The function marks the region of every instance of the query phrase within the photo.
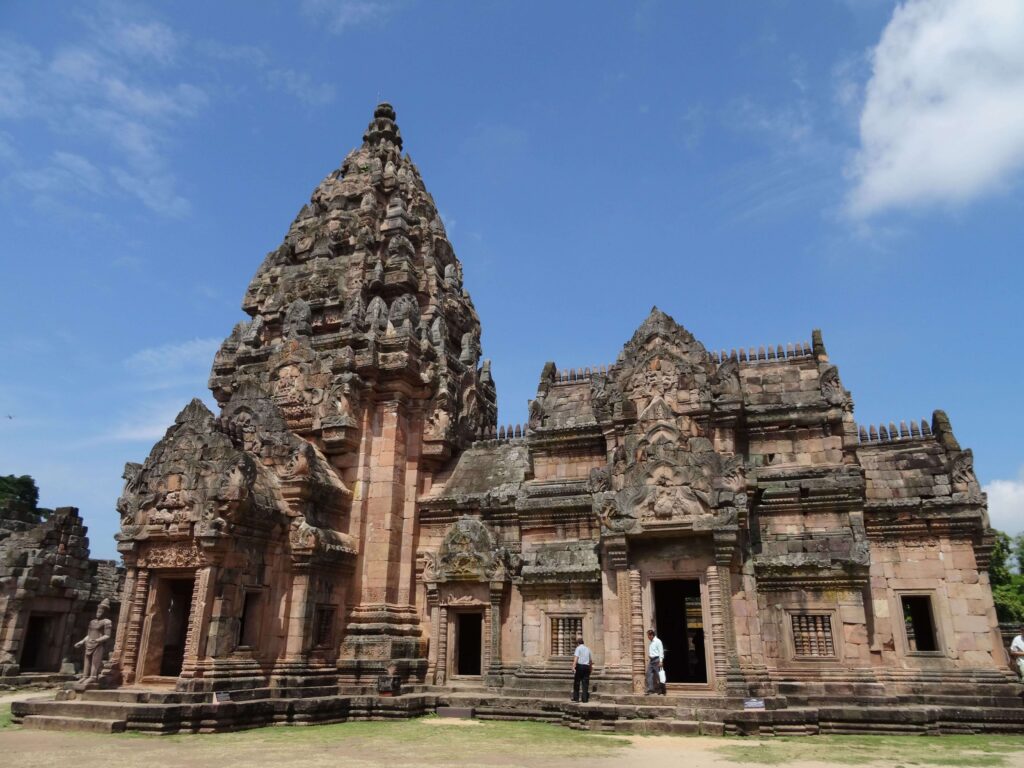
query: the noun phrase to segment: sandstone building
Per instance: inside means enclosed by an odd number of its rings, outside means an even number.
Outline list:
[[[122,584],[123,571],[115,561],[90,559],[87,532],[76,507],[57,508],[44,519],[39,512],[0,503],[0,685],[38,683],[57,673],[73,674],[80,665],[80,654],[71,647],[82,636],[99,603],[107,599],[116,619]]]
[[[121,619],[107,676],[110,685],[172,680],[180,692],[306,689],[340,694],[376,691],[382,675],[416,692],[477,683],[497,696],[528,690],[563,692],[575,635],[581,631],[595,653],[597,692],[626,697],[643,690],[645,628],[656,625],[665,644],[669,693],[730,701],[811,691],[838,701],[853,694],[877,698],[931,684],[985,686],[1015,702],[986,573],[990,539],[985,498],[946,417],[866,429],[855,424],[851,399],[816,330],[808,342],[737,351],[710,351],[670,317],[655,308],[609,366],[565,371],[545,365],[524,426],[496,429],[495,384],[480,349],[480,323],[434,202],[403,145],[392,107],[379,105],[359,147],[318,186],[281,243],[261,264],[242,302],[250,319],[233,330],[214,358],[210,384],[219,412],[193,400],[142,465],[127,465],[118,546],[127,567]]]

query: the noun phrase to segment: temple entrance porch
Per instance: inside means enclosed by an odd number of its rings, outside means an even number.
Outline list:
[[[193,573],[162,575],[154,579],[150,592],[144,629],[144,639],[140,657],[140,679],[155,678],[177,678],[181,673],[184,660],[186,641],[191,613],[195,579]]]

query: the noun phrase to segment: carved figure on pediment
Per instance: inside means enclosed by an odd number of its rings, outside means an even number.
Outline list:
[[[258,315],[250,322],[245,325],[240,335],[240,345],[244,347],[253,348],[258,348],[262,342],[262,335],[264,324],[263,316]]]
[[[288,480],[296,481],[305,479],[310,476],[312,469],[312,465],[316,460],[312,446],[307,443],[302,442],[291,455],[285,470],[284,475]]]
[[[649,488],[644,501],[639,505],[640,517],[662,520],[700,515],[709,511],[706,494],[702,494],[689,485],[672,485],[669,476],[660,476],[654,486]]]
[[[534,430],[541,428],[543,425],[543,398],[539,397],[530,401],[528,411],[528,425],[529,429]]]
[[[122,476],[125,481],[122,493],[117,502],[116,507],[123,524],[133,520],[139,508],[139,502],[138,495],[140,487],[142,465],[134,462],[127,462],[125,466]]]
[[[432,581],[436,581],[439,571],[438,558],[435,553],[425,552],[421,552],[419,555],[421,567],[421,579],[428,582]]]
[[[446,286],[453,291],[457,291],[461,289],[461,279],[454,264],[449,264],[445,267],[444,274],[444,278]]]
[[[605,493],[595,497],[595,514],[602,525],[609,530],[618,533],[627,532],[633,529],[637,522],[637,517],[631,506],[622,506],[615,493]]]
[[[639,415],[639,421],[643,423],[660,422],[666,422],[670,423],[674,421],[674,413],[664,398],[660,395],[655,395]]]
[[[446,323],[443,316],[438,314],[435,318],[431,326],[430,333],[430,339],[435,348],[439,350],[443,350],[447,344],[448,332]]]
[[[820,373],[820,390],[823,398],[829,404],[843,407],[847,407],[850,403],[849,395],[843,387],[839,378],[838,370],[835,366],[829,365]]]
[[[355,329],[363,328],[365,323],[366,311],[366,306],[361,294],[356,293],[348,303],[346,311],[343,320],[343,324],[350,328]]]
[[[594,375],[591,380],[591,406],[596,418],[600,421],[608,420],[613,417],[613,408],[611,400],[612,393],[607,376],[603,375]]]
[[[971,449],[966,449],[957,454],[952,462],[951,473],[951,480],[955,490],[967,490],[972,486],[977,486],[977,479],[974,471],[973,462],[973,453]]]
[[[250,409],[243,407],[234,412],[224,425],[224,430],[236,446],[250,453],[259,454],[263,445],[263,438],[260,430]]]
[[[716,474],[716,485],[722,489],[738,493],[745,491],[744,465],[742,456],[734,456],[722,459],[719,454],[713,454],[720,459]]]
[[[592,493],[599,493],[611,490],[611,471],[609,467],[596,467],[591,469],[588,480],[588,490]]]
[[[502,580],[511,576],[518,568],[515,559],[503,548],[497,546],[492,535],[480,521],[469,517],[463,517],[455,522],[448,530],[433,564],[434,578],[442,581],[450,579]]]
[[[711,378],[711,394],[715,399],[739,396],[741,394],[738,359],[730,357],[720,365]]]
[[[479,334],[479,329],[474,329],[463,334],[460,355],[460,361],[468,366],[475,367],[481,353]]]
[[[418,303],[412,294],[404,294],[394,301],[390,310],[388,323],[391,330],[410,333],[418,329],[420,319]]]
[[[675,366],[667,360],[655,358],[646,366],[636,371],[630,381],[629,391],[633,397],[652,396],[664,396],[677,390],[679,382],[679,374]]]
[[[397,234],[388,242],[387,251],[388,258],[386,266],[389,269],[400,266],[411,261],[414,254],[415,250],[411,242],[403,234]]]
[[[317,529],[309,525],[302,517],[295,519],[289,529],[289,542],[293,550],[312,550],[316,548],[318,539],[317,534]]]
[[[150,548],[140,560],[140,566],[151,568],[174,568],[197,567],[201,562],[201,556],[193,541],[177,542]]]
[[[215,498],[219,501],[218,512],[224,518],[236,518],[247,509],[251,501],[251,489],[255,480],[256,470],[254,462],[247,456],[243,454],[231,466],[219,485]]]
[[[451,425],[451,417],[449,399],[446,392],[440,392],[435,400],[434,406],[427,420],[424,433],[427,440],[441,440],[448,439]]]
[[[380,296],[374,296],[367,307],[365,315],[365,323],[369,332],[374,332],[383,333],[387,330],[388,316],[388,309],[386,304]]]

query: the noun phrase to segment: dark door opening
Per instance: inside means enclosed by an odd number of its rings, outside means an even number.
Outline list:
[[[190,579],[177,579],[167,581],[167,589],[163,614],[164,635],[159,675],[163,676],[176,677],[180,675],[183,663],[186,639],[191,609],[191,604],[194,581]]]
[[[706,660],[704,627],[699,580],[669,580],[653,582],[656,629],[665,649],[664,669],[668,683],[708,683]]]
[[[482,657],[482,613],[459,613],[456,628],[457,633],[456,642],[456,674],[477,676],[481,675]]]
[[[60,667],[59,649],[57,645],[60,640],[56,633],[57,617],[52,615],[30,615],[23,642],[20,663],[21,671],[42,672],[57,672]]]

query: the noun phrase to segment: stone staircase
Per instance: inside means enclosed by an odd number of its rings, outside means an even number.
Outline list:
[[[233,691],[217,704],[211,694],[137,688],[88,691],[72,699],[54,700],[39,698],[13,703],[12,717],[27,727],[112,733],[128,730],[155,733],[231,731],[270,725],[291,725],[417,717],[447,707],[468,711],[482,720],[529,720],[552,723],[575,729],[609,733],[712,735],[760,735],[898,733],[925,734],[996,732],[1024,733],[1023,687],[1004,679],[987,681],[862,683],[810,681],[775,683],[763,697],[765,709],[744,709],[744,698],[707,692],[662,696],[647,696],[597,691],[586,704],[571,702],[565,684],[508,690],[458,682],[450,686],[414,686],[398,696],[385,696],[331,686]]]

